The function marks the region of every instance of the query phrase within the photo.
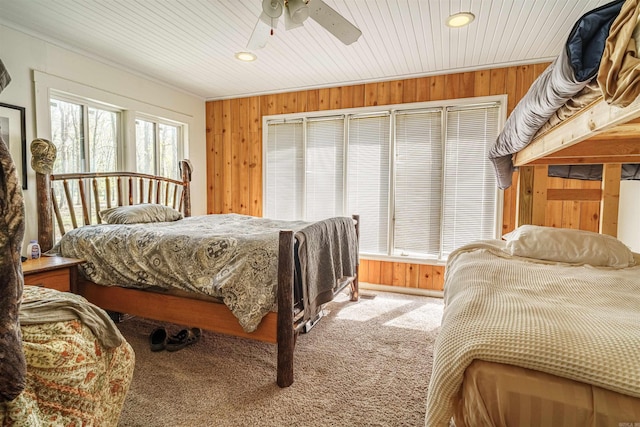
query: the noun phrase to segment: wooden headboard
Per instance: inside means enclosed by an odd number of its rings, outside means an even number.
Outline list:
[[[54,213],[59,234],[63,235],[70,229],[74,229],[80,226],[101,223],[100,210],[117,206],[149,203],[163,204],[183,212],[184,216],[191,216],[190,189],[191,165],[188,160],[179,161],[182,181],[165,177],[132,172],[104,172],[82,173],[51,174],[52,166],[55,159],[55,146],[46,140],[36,139],[31,143],[32,159],[32,166],[36,173],[36,183],[38,218],[38,239],[43,252],[53,247],[55,229],[53,219]]]

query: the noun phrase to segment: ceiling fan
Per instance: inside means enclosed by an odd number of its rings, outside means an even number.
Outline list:
[[[252,50],[263,48],[266,44],[269,37],[277,27],[280,16],[284,13],[285,21],[285,31],[302,26],[305,20],[310,17],[346,45],[353,43],[361,36],[362,32],[344,17],[321,0],[262,0],[262,6],[263,10],[255,26],[246,48]]]

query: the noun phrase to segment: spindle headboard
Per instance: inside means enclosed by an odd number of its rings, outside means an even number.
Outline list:
[[[53,219],[54,214],[59,235],[63,235],[70,229],[74,229],[80,226],[102,223],[99,211],[116,206],[153,203],[172,207],[180,211],[186,216],[191,216],[190,190],[191,166],[189,160],[182,160],[179,164],[182,177],[181,181],[165,177],[133,172],[102,172],[51,174],[56,152],[55,147],[48,140],[36,139],[31,143],[32,159],[32,166],[36,173],[36,187],[38,202],[38,239],[43,252],[53,247],[55,230]]]

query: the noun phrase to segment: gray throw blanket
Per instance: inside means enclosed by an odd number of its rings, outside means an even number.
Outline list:
[[[21,325],[28,325],[75,320],[79,320],[88,327],[104,347],[113,348],[120,346],[124,339],[115,325],[106,312],[78,295],[47,289],[34,289],[34,296],[25,291],[26,297],[20,308],[19,317]]]
[[[313,317],[318,311],[321,305],[332,300],[334,291],[343,278],[355,276],[357,263],[358,245],[353,219],[345,217],[337,217],[320,222],[314,223],[297,232],[296,236],[299,242],[298,253],[300,262],[306,317]]]
[[[10,83],[11,79],[11,78],[7,70],[1,60],[0,61],[0,92],[2,92],[5,87]]]

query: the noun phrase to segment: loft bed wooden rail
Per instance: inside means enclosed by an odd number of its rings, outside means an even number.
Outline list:
[[[620,188],[621,163],[640,163],[640,97],[627,106],[623,108],[610,105],[601,99],[545,133],[539,135],[526,147],[515,155],[513,164],[519,168],[518,207],[518,224],[544,225],[546,204],[548,200],[600,201],[599,228],[600,233],[617,236],[618,211]],[[600,189],[548,189],[548,166],[557,164],[565,165],[578,164],[603,164],[603,177]]]
[[[281,230],[279,236],[278,262],[276,300],[278,311],[268,313],[254,332],[246,333],[227,306],[216,300],[183,292],[177,293],[158,292],[117,286],[102,286],[80,277],[75,292],[103,309],[171,323],[196,327],[215,332],[277,344],[277,384],[281,387],[289,387],[293,382],[293,356],[296,337],[312,319],[305,318],[304,310],[300,310],[301,301],[294,297],[295,255],[295,236],[292,230]],[[82,217],[84,225],[100,223],[99,211],[103,206],[107,208],[112,204],[123,205],[125,200],[131,205],[150,202],[180,207],[185,216],[191,216],[190,191],[191,170],[190,162],[184,160],[180,162],[182,181],[129,172],[51,174],[56,148],[47,140],[38,139],[32,142],[33,168],[36,172],[38,207],[38,234],[43,250],[53,248],[54,236],[53,211],[63,234],[64,227],[60,205],[63,201],[68,205],[72,217]],[[350,286],[352,302],[358,300],[358,265],[354,276],[344,281],[334,289],[333,297]],[[54,183],[61,183],[65,195],[62,201],[55,197]],[[70,188],[78,186],[79,202],[73,202]],[[359,237],[359,216],[353,215],[356,237]],[[93,188],[93,204],[87,189],[88,184]],[[79,227],[76,218],[71,220],[72,228]],[[105,196],[107,201],[103,204],[99,196]]]

